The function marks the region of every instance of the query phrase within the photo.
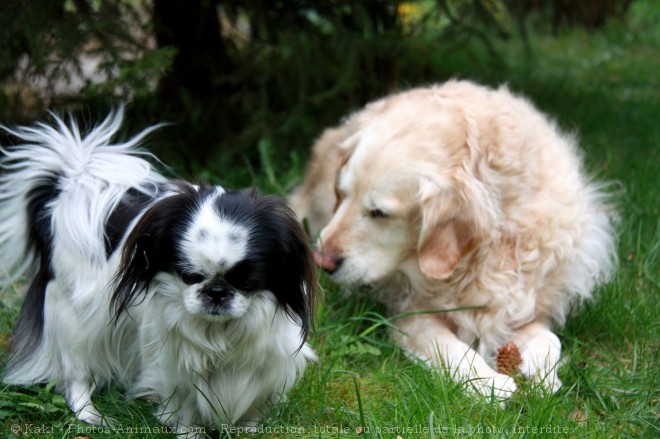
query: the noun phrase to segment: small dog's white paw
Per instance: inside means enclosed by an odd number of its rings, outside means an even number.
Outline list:
[[[82,422],[92,425],[103,427],[111,427],[116,424],[115,419],[105,416],[101,415],[99,411],[90,403],[86,405],[80,410],[76,414],[76,418]]]

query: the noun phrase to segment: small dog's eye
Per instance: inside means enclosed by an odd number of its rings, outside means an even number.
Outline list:
[[[185,273],[185,272],[181,274],[181,278],[186,284],[190,285],[200,283],[205,280],[205,276],[203,274],[199,273]]]
[[[374,209],[369,211],[369,215],[370,217],[375,219],[380,218],[385,218],[389,217],[389,215],[381,210],[379,209]]]

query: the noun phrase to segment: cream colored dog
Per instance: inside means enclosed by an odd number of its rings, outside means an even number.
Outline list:
[[[469,381],[473,390],[503,399],[516,389],[514,379],[490,367],[500,345],[513,341],[522,356],[521,373],[553,392],[561,386],[556,370],[560,354],[560,341],[550,328],[563,326],[570,309],[583,299],[590,298],[595,287],[610,278],[616,265],[615,242],[610,211],[597,184],[590,183],[583,171],[575,139],[563,133],[527,101],[510,93],[505,87],[495,90],[464,81],[451,81],[442,85],[415,89],[378,100],[348,118],[340,127],[327,130],[315,144],[304,182],[289,199],[300,218],[307,218],[312,233],[320,233],[317,261],[339,284],[370,285],[393,315],[407,315],[394,321],[398,328],[394,338],[410,355],[449,370],[456,380]]]

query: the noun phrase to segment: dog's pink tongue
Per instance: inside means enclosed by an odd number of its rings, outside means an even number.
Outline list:
[[[336,268],[335,264],[332,258],[325,254],[324,254],[317,249],[314,254],[315,263],[320,267],[326,270],[330,271],[334,271]]]

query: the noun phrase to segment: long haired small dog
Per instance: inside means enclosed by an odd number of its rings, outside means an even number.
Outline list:
[[[561,385],[556,372],[561,343],[551,329],[562,326],[574,305],[590,297],[595,287],[611,278],[616,260],[612,213],[600,186],[585,177],[575,139],[559,130],[556,125],[523,98],[514,95],[505,88],[491,89],[466,81],[450,81],[442,85],[412,89],[374,102],[347,118],[339,127],[327,130],[316,142],[303,184],[289,199],[299,217],[308,219],[312,233],[320,232],[317,261],[338,283],[370,285],[393,315],[408,316],[394,321],[397,326],[396,340],[413,356],[450,371],[456,380],[469,382],[481,393],[507,398],[516,388],[515,380],[491,367],[500,348],[512,341],[520,356],[520,372],[554,392]]]
[[[313,313],[316,284],[312,251],[292,211],[276,196],[261,196],[255,190],[235,191],[168,180],[155,171],[136,146],[153,127],[124,143],[111,143],[123,120],[120,110],[83,136],[73,121],[68,125],[57,117],[53,126],[45,124],[6,130],[23,144],[3,150],[0,184],[0,266],[8,281],[28,274],[32,280],[13,334],[11,357],[2,378],[5,383],[23,385],[56,381],[77,418],[87,423],[102,424],[106,421],[90,401],[94,390],[113,381],[126,388],[131,395],[147,397],[160,403],[156,414],[162,422],[183,432],[194,426],[238,425],[252,427],[264,416],[269,406],[284,397],[315,354],[306,343]]]

